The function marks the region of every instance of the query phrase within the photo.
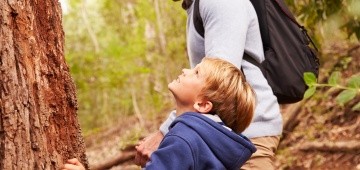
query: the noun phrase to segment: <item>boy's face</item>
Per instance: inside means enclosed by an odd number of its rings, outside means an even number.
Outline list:
[[[181,76],[180,74],[177,79],[168,84],[169,89],[173,94],[177,103],[183,106],[193,106],[193,105],[198,98],[198,96],[200,92],[204,85],[204,78],[201,73],[201,64],[198,64],[195,68],[191,69],[184,69],[183,68]]]

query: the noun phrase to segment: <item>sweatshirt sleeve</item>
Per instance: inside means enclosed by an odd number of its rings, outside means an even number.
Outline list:
[[[162,142],[159,147],[155,152],[151,154],[150,160],[146,165],[145,169],[148,170],[175,170],[194,169],[194,164],[193,155],[191,150],[187,142],[181,138],[177,136],[166,136]]]
[[[159,129],[162,133],[165,136],[168,132],[169,130],[168,129],[172,122],[175,120],[176,116],[176,110],[173,110],[169,115],[167,119],[162,123]]]
[[[200,13],[203,20],[205,32],[205,52],[206,56],[218,57],[228,61],[240,68],[242,57],[244,52],[247,35],[250,19],[248,8],[249,6],[246,1],[238,0],[229,0],[222,2],[217,1],[219,0],[201,0],[200,3]]]

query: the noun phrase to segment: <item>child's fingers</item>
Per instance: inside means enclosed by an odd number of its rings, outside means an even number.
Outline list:
[[[74,158],[67,160],[67,162],[68,163],[64,164],[63,169],[68,170],[85,170],[84,166],[75,158]]]
[[[80,166],[72,164],[65,164],[64,167],[64,169],[69,170],[82,170]]]
[[[76,165],[81,165],[81,163],[76,159],[78,158],[74,158],[67,160],[68,163]]]

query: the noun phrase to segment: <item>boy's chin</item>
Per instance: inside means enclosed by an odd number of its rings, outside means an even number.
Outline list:
[[[175,85],[175,81],[173,81],[168,84],[168,88],[171,92],[173,90]]]
[[[172,83],[169,83],[168,85],[168,89],[172,94],[174,92],[173,89],[174,88]]]

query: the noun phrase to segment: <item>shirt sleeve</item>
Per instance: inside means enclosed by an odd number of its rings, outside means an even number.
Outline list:
[[[194,164],[193,155],[191,151],[191,149],[186,141],[181,138],[177,136],[166,136],[162,142],[157,150],[151,154],[150,160],[146,165],[145,169],[148,170],[175,170],[194,169]]]
[[[164,136],[168,133],[169,129],[168,129],[172,122],[175,120],[176,116],[176,110],[172,110],[174,111],[171,111],[168,117],[161,125],[159,129],[162,133]]]
[[[205,52],[206,56],[212,57],[216,57],[221,58],[230,62],[239,68],[240,68],[241,63],[245,47],[248,29],[250,21],[250,17],[247,9],[249,6],[246,1],[238,0],[229,0],[220,2],[217,0],[201,0],[200,3],[200,14],[203,20],[205,32],[204,34],[205,38]]]

